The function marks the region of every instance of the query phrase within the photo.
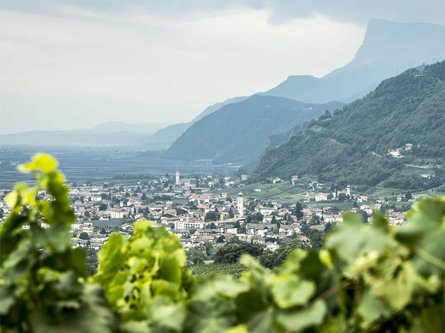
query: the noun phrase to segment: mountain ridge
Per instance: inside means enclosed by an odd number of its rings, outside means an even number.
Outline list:
[[[363,98],[353,102],[331,116],[313,122],[301,133],[294,136],[286,143],[276,148],[268,150],[263,156],[252,175],[252,181],[263,181],[277,176],[285,179],[297,174],[316,177],[323,182],[335,182],[343,185],[350,184],[373,186],[378,185],[404,188],[429,187],[445,182],[445,169],[432,167],[421,170],[430,176],[424,178],[415,170],[405,165],[410,164],[441,165],[445,159],[445,101],[445,61],[426,66],[423,70],[410,69],[399,75],[383,81],[376,89]]]
[[[263,95],[254,95],[243,101],[226,105],[196,122],[185,131],[172,145],[164,155],[169,158],[188,160],[198,160],[203,159],[212,160],[218,163],[248,162],[260,156],[262,152],[270,143],[270,136],[280,134],[290,130],[296,126],[304,123],[323,113],[327,109],[333,110],[344,105],[339,102],[332,102],[321,105],[315,104],[307,104],[293,100],[279,97]]]
[[[160,124],[130,124],[119,122],[107,122],[87,129],[67,130],[45,130],[29,131],[0,135],[0,145],[46,146],[124,146],[131,145],[146,146],[150,148],[167,149],[176,137],[172,138],[168,135],[168,131],[164,128],[158,129]],[[174,125],[168,125],[167,129]]]
[[[309,75],[291,75],[284,81],[277,86],[264,93],[271,95],[295,99],[308,103],[323,103],[333,100],[338,100],[346,103],[362,97],[375,88],[381,80],[398,74],[402,71],[414,66],[424,63],[441,61],[445,52],[445,26],[426,23],[400,23],[376,19],[371,19],[368,24],[363,42],[356,53],[352,61],[320,78]]]

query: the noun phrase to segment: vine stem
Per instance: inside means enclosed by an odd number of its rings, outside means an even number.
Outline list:
[[[416,253],[425,260],[434,265],[445,271],[445,262],[444,262],[438,258],[435,257],[429,253],[419,247],[416,247],[415,250]]]

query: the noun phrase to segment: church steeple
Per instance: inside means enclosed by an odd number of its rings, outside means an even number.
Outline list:
[[[179,169],[177,166],[176,175],[176,179],[175,183],[176,185],[180,185],[180,178]]]
[[[244,217],[244,202],[243,193],[241,192],[238,194],[237,203],[238,217]]]

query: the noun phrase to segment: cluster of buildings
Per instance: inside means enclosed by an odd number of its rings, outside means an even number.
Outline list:
[[[264,244],[273,251],[280,245],[297,237],[303,242],[309,242],[309,238],[302,231],[304,225],[308,225],[310,230],[323,231],[328,223],[338,223],[342,222],[341,213],[335,207],[334,203],[342,197],[354,201],[354,209],[371,215],[373,209],[379,209],[388,202],[384,199],[371,202],[367,196],[353,194],[350,186],[340,190],[324,191],[323,185],[313,180],[305,185],[315,194],[309,199],[309,191],[305,192],[308,197],[303,208],[295,203],[281,202],[277,200],[263,200],[253,195],[246,199],[242,192],[238,192],[246,184],[247,176],[217,176],[181,177],[178,170],[174,177],[167,176],[138,181],[131,185],[115,185],[108,183],[97,185],[86,184],[72,186],[70,193],[72,204],[77,220],[72,229],[72,245],[97,250],[101,248],[111,232],[119,232],[132,235],[134,221],[145,219],[153,221],[154,227],[164,226],[169,232],[177,235],[186,249],[209,242],[217,247],[223,245],[233,237],[250,242]],[[390,208],[387,212],[393,224],[404,223],[404,213]],[[0,204],[0,221],[3,221],[9,209],[2,200]],[[298,185],[299,177],[294,175],[289,182],[293,185]],[[284,181],[276,177],[275,183]],[[0,192],[1,197],[6,193]]]
[[[404,152],[402,151],[408,152],[412,150],[413,144],[411,143],[406,143],[404,147],[400,148],[392,149],[388,150],[388,155],[389,155],[395,158],[401,158],[405,156],[401,154]]]

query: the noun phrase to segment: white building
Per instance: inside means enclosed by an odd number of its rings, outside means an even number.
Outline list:
[[[373,211],[371,207],[367,205],[361,205],[360,208],[360,210],[364,211],[369,215],[371,215]]]
[[[403,157],[400,152],[399,149],[394,149],[396,150],[388,150],[388,154],[395,158],[401,158]]]
[[[278,183],[282,181],[281,178],[277,177],[275,178],[274,178],[272,182],[274,183],[272,184],[274,184]]]
[[[122,219],[124,215],[124,212],[117,209],[113,209],[108,213],[110,213],[110,217],[113,219]]]
[[[321,201],[325,201],[328,200],[328,193],[317,193],[315,196],[315,201],[317,202]]]
[[[263,216],[270,215],[276,210],[274,208],[266,207],[260,207],[259,212],[260,210],[260,212]]]
[[[196,221],[191,221],[187,220],[185,221],[175,221],[174,224],[174,229],[178,230],[179,229],[183,230],[184,229],[192,229],[190,228],[199,229],[203,229],[205,225],[205,223],[204,222]]]

